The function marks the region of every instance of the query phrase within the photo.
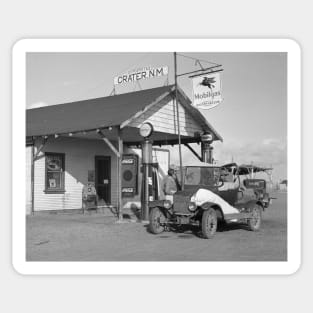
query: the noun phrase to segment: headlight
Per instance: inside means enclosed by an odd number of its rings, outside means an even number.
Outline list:
[[[197,206],[195,202],[191,202],[189,203],[188,204],[188,210],[192,212],[196,210]]]
[[[171,201],[167,200],[165,200],[163,206],[165,206],[163,207],[167,209],[171,208],[172,204]]]

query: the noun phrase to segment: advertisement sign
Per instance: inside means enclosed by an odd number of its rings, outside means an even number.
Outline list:
[[[138,189],[138,156],[134,154],[124,154],[122,157],[122,195],[124,198],[127,197],[132,197],[137,193]]]
[[[126,73],[123,74],[115,77],[114,80],[114,85],[119,85],[125,83],[130,83],[146,79],[154,78],[168,75],[168,68],[167,66],[164,66],[156,68],[149,67],[145,67],[131,70]]]
[[[210,109],[218,105],[222,102],[221,89],[221,84],[220,73],[210,73],[206,74],[192,78],[193,92],[193,106],[200,109]]]

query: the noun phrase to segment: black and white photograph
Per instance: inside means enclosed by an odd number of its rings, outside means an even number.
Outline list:
[[[212,312],[223,313],[249,312],[258,313],[310,311],[313,273],[311,176],[313,117],[311,71],[313,67],[312,10],[308,1],[169,1],[35,1],[2,1],[1,10],[0,72],[1,192],[1,312],[61,313],[65,312],[182,313]]]
[[[26,132],[25,137],[26,161],[25,176],[25,263],[40,262],[183,262],[288,262],[288,204],[287,137],[288,51],[219,52],[183,51],[142,52],[126,51],[112,52],[50,51],[25,53]]]

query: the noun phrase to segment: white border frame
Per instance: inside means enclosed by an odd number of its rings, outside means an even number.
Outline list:
[[[194,274],[198,275],[209,274],[217,275],[224,274],[293,274],[300,268],[301,260],[301,121],[301,51],[298,43],[289,39],[22,39],[13,46],[12,85],[13,114],[12,129],[12,160],[13,168],[12,191],[19,185],[19,197],[13,195],[12,230],[12,260],[15,270],[21,274],[99,274],[120,275],[130,274],[177,275]],[[25,209],[25,183],[20,186],[21,166],[13,166],[21,163],[21,155],[25,155],[25,119],[26,97],[26,52],[147,52],[147,47],[149,47],[148,51],[157,52],[181,51],[186,52],[288,52],[288,58],[288,199],[288,256],[287,261],[281,262],[124,262],[26,262]],[[26,166],[24,162],[24,175]]]

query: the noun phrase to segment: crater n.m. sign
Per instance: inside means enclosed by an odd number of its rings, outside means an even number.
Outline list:
[[[164,76],[168,75],[168,68],[167,66],[157,67],[159,68],[146,67],[140,68],[129,71],[128,72],[118,76],[114,77],[114,85],[119,85],[119,84],[136,82],[136,81]]]
[[[212,108],[216,106],[222,102],[221,88],[221,84],[220,73],[211,73],[197,76],[192,79],[193,91],[193,106],[194,106],[200,109],[208,109]]]

